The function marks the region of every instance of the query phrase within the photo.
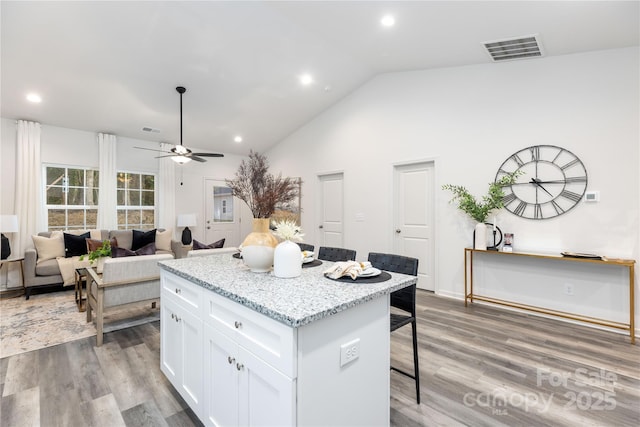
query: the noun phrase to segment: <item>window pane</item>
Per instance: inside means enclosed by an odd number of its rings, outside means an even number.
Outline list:
[[[154,190],[154,185],[155,177],[152,175],[143,175],[143,179],[142,188],[146,190]]]
[[[55,209],[50,209],[48,212],[48,224],[50,228],[56,227],[60,227],[62,228],[66,226],[65,210]]]
[[[117,212],[117,221],[119,226],[121,225],[125,225],[126,223],[126,210],[118,209]]]
[[[131,225],[133,225],[140,224],[141,220],[140,211],[138,210],[128,210],[127,213],[127,223]]]
[[[98,196],[98,189],[87,189],[86,192],[87,199],[86,201],[86,205],[93,206],[97,206],[99,201]]]
[[[126,205],[129,206],[140,206],[140,191],[138,190],[130,190],[127,192],[128,198]]]
[[[64,194],[61,187],[49,187],[47,190],[46,199],[48,200],[45,202],[49,205],[61,205],[65,204],[64,201]]]
[[[130,189],[140,189],[141,185],[140,179],[140,175],[138,174],[130,174],[129,177],[129,182],[128,184]]]
[[[86,179],[87,181],[86,186],[89,187],[95,187],[95,188],[99,187],[99,171],[95,170],[87,170],[86,173]]]
[[[68,175],[69,181],[69,185],[72,186],[84,186],[84,170],[82,169],[73,169],[69,168],[67,173]]]
[[[84,220],[85,216],[84,215],[84,210],[76,209],[69,209],[68,212],[68,225],[69,227],[80,226],[80,227],[84,226],[85,221]]]
[[[47,185],[62,185],[62,179],[65,174],[65,168],[49,167],[48,166],[46,174],[46,181]]]
[[[96,228],[97,226],[97,209],[90,209],[86,211],[86,228]]]
[[[152,191],[143,191],[141,192],[142,200],[142,206],[153,206],[155,205],[154,200],[154,192]]]
[[[117,188],[127,188],[128,174],[122,172],[117,174]]]
[[[69,188],[67,195],[67,205],[84,205],[84,188]]]
[[[230,187],[214,187],[214,222],[233,222],[234,217],[233,210],[234,212],[233,198]]]
[[[151,226],[150,228],[152,228],[155,223],[155,214],[154,210],[142,210],[142,221],[140,221],[144,224],[147,224]]]

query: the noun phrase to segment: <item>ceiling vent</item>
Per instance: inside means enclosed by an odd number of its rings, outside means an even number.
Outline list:
[[[159,129],[155,129],[150,127],[143,127],[142,130],[146,132],[155,133],[160,133],[160,131]]]
[[[524,36],[516,38],[486,42],[483,43],[488,53],[494,62],[498,62],[508,60],[523,59],[542,56],[542,49],[536,35],[532,35],[530,36]]]

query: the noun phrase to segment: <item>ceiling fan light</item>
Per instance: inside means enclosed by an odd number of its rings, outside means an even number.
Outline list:
[[[181,145],[176,145],[175,148],[175,153],[182,155],[186,154],[190,151],[188,149]]]
[[[174,156],[170,158],[175,162],[182,165],[183,164],[190,162],[192,160],[190,157],[182,156]]]

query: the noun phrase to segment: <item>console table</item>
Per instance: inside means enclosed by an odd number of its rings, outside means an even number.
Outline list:
[[[465,269],[464,274],[465,296],[465,306],[470,302],[477,300],[545,314],[599,325],[629,331],[631,343],[635,344],[635,337],[634,282],[634,270],[635,260],[603,258],[599,259],[568,257],[560,255],[540,254],[516,252],[504,252],[489,250],[479,250],[465,247],[464,254]],[[483,253],[503,257],[524,257],[533,258],[555,262],[591,263],[597,265],[618,266],[628,268],[629,280],[629,323],[623,323],[545,308],[475,294],[473,290],[473,259],[474,253]]]

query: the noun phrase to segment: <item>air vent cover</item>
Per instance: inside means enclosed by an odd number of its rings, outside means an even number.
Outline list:
[[[483,43],[483,44],[490,56],[495,62],[518,59],[523,59],[542,56],[542,49],[535,34],[530,36],[524,36],[516,38],[486,42]]]
[[[158,129],[153,128],[144,126],[146,127],[143,127],[142,130],[146,132],[156,133],[160,133],[160,130]]]

